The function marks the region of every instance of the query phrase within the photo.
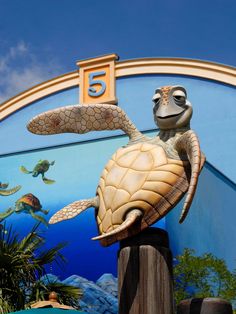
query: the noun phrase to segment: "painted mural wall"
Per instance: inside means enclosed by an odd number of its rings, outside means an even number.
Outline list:
[[[20,185],[21,189],[12,195],[6,196],[0,195],[1,206],[0,215],[4,214],[10,207],[14,212],[4,220],[11,224],[22,234],[27,233],[37,220],[31,212],[32,206],[23,209],[16,213],[23,195],[32,194],[39,199],[43,209],[49,213],[34,210],[34,214],[39,215],[48,221],[53,214],[64,206],[76,200],[94,196],[101,171],[115,150],[126,143],[127,139],[120,131],[114,131],[92,132],[84,135],[70,134],[65,134],[46,136],[33,135],[26,130],[26,124],[32,117],[41,112],[61,106],[78,104],[79,88],[72,88],[62,92],[54,94],[38,101],[16,112],[1,122],[0,127],[0,140],[3,144],[0,148],[0,182],[9,184],[8,189]],[[234,135],[236,131],[236,109],[235,105],[236,91],[234,87],[210,81],[190,77],[169,75],[142,75],[116,79],[118,103],[126,112],[139,129],[155,136],[157,131],[152,116],[152,104],[151,99],[155,89],[160,86],[167,85],[184,85],[188,92],[188,98],[192,102],[194,113],[192,121],[192,127],[199,136],[202,149],[207,156],[207,160],[232,180],[236,181],[236,164],[231,160],[236,147]],[[234,238],[234,212],[235,184],[227,180],[211,167],[207,166],[202,172],[199,186],[196,197],[189,216],[183,225],[178,225],[179,208],[174,209],[160,225],[169,232],[174,253],[180,253],[184,247],[196,248],[197,253],[208,251],[226,259],[229,265],[233,268],[236,254],[236,250],[232,248],[226,239]],[[89,279],[95,280],[104,273],[112,273],[116,276],[116,258],[118,246],[114,245],[107,248],[102,248],[99,243],[90,240],[97,232],[93,209],[89,209],[76,218],[56,225],[47,226],[41,225],[49,246],[62,241],[68,241],[68,246],[63,250],[68,262],[66,270],[62,272],[53,265],[51,271],[64,278],[72,274],[78,274]],[[45,173],[46,178],[56,182],[46,182],[41,175],[34,177],[32,173],[25,173],[33,170],[40,160],[47,160],[51,165]],[[204,243],[201,239],[208,239]],[[210,224],[211,228],[206,227]]]

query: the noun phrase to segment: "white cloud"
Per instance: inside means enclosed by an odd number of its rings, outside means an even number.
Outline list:
[[[26,43],[20,40],[14,47],[10,47],[5,55],[0,55],[0,104],[9,98],[14,96],[20,92],[25,90],[58,74],[61,69],[62,68],[53,61],[47,60],[46,64],[44,64],[37,59],[36,55],[33,54]]]

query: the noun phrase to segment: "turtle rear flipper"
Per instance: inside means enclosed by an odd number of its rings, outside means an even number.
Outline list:
[[[98,207],[98,197],[95,197],[95,198],[77,201],[68,205],[62,209],[57,212],[57,213],[53,215],[49,221],[49,224],[54,224],[59,222],[65,220],[71,219],[75,217],[85,210],[90,207]]]
[[[35,214],[33,210],[30,210],[30,213],[33,218],[41,222],[45,225],[48,226],[48,223],[42,216]]]
[[[34,171],[28,171],[24,166],[20,166],[20,168],[19,168],[21,172],[26,173],[24,174],[29,174],[33,172]]]
[[[13,194],[20,190],[21,189],[21,185],[17,185],[17,186],[11,189],[5,190],[0,190],[0,195],[4,196],[8,196]]]
[[[47,178],[43,175],[42,174],[42,179],[45,184],[52,184],[56,182],[57,181],[53,180]]]
[[[145,137],[135,126],[122,109],[116,106],[107,104],[89,104],[85,106],[83,105],[69,106],[56,109],[43,113],[35,117],[28,123],[27,127],[30,132],[37,134],[44,134],[75,133],[83,134],[91,131],[114,130],[122,129],[129,137],[131,141]]]
[[[0,222],[4,220],[4,219],[8,217],[12,214],[14,213],[14,209],[10,208],[5,211],[6,212],[0,213]]]

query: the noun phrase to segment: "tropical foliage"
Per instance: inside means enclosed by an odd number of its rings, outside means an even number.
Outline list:
[[[236,270],[231,272],[227,267],[225,261],[216,257],[209,253],[204,254],[200,256],[195,256],[195,250],[185,249],[182,255],[176,256],[176,264],[174,268],[175,290],[175,296],[177,305],[183,299],[194,297],[221,297],[231,302],[236,301]]]
[[[79,308],[78,304],[78,300],[82,295],[82,294],[81,290],[73,286],[67,285],[61,282],[60,282],[54,275],[52,279],[51,276],[46,275],[42,277],[41,276],[40,280],[36,281],[32,287],[31,294],[29,300],[30,303],[34,303],[36,301],[44,300],[48,300],[49,294],[53,291],[57,293],[57,298],[59,303],[69,305],[77,309]]]
[[[64,257],[61,253],[61,249],[65,247],[66,243],[61,243],[50,249],[46,249],[44,245],[45,241],[39,230],[39,223],[33,227],[33,229],[25,237],[21,238],[13,231],[11,227],[7,229],[5,224],[0,232],[0,309],[3,313],[7,313],[13,310],[19,310],[24,308],[29,301],[44,299],[45,292],[47,293],[52,288],[58,292],[62,301],[73,300],[75,304],[81,292],[76,288],[60,284],[48,282],[49,283],[42,283],[39,279],[46,273],[45,266],[54,262],[59,266],[62,267],[65,261]]]

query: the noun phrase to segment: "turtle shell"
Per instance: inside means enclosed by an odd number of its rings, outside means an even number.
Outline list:
[[[117,150],[105,167],[102,173],[97,190],[99,198],[99,207],[97,213],[97,220],[99,232],[101,234],[107,233],[121,225],[124,220],[127,213],[132,209],[141,209],[144,214],[141,222],[135,233],[137,233],[165,216],[177,203],[183,196],[189,187],[190,173],[190,166],[187,161],[175,160],[168,158],[164,150],[160,145],[144,142],[121,148]],[[114,242],[126,237],[126,234],[120,234]],[[104,245],[109,245],[104,238],[100,243]]]
[[[18,199],[16,203],[19,204],[21,204],[26,207],[28,206],[34,210],[40,210],[42,207],[38,198],[31,193],[29,193],[24,195],[19,199]]]
[[[50,163],[46,160],[42,160],[41,162],[40,160],[34,168],[34,171],[39,173],[43,173],[47,171],[49,169],[50,165]]]

